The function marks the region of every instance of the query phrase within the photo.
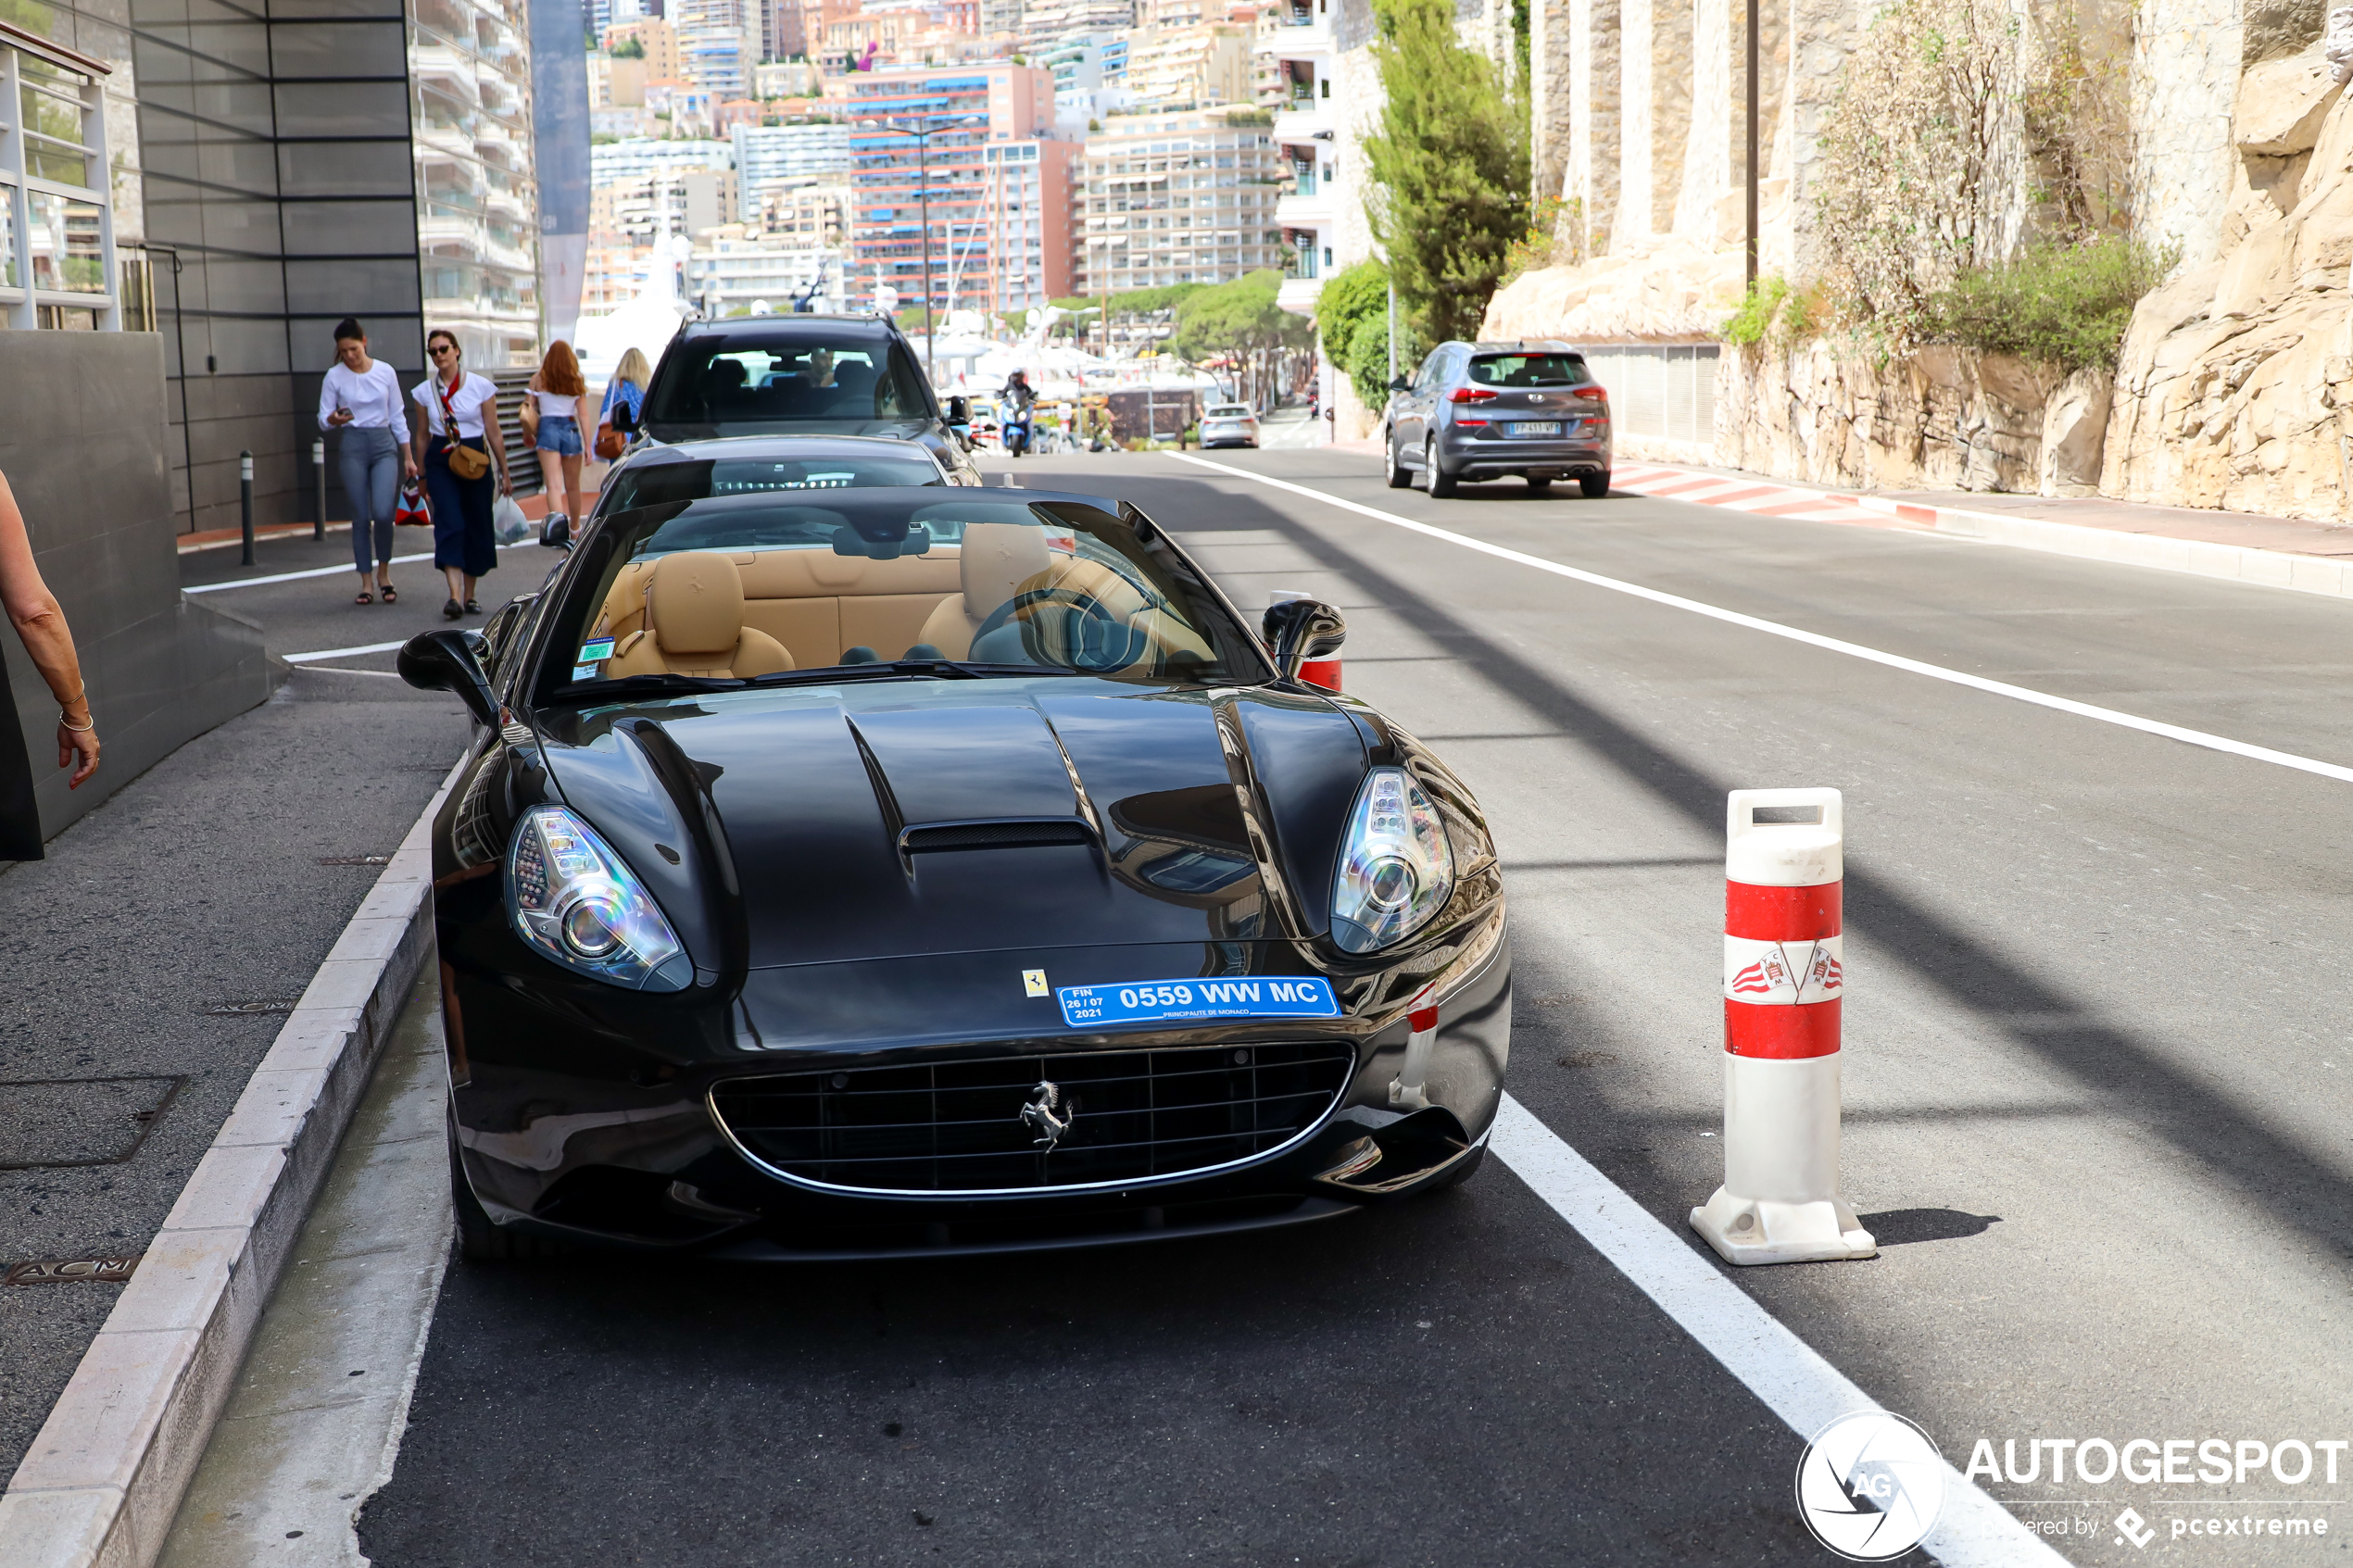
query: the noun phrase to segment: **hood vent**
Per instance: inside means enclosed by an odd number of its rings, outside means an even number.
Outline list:
[[[901,855],[950,851],[1059,846],[1092,846],[1096,838],[1084,822],[1068,818],[1001,819],[928,824],[906,828],[899,836]]]

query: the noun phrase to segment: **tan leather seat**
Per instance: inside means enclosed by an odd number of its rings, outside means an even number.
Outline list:
[[[644,628],[623,638],[605,668],[609,677],[665,672],[698,676],[744,678],[796,669],[792,655],[774,637],[744,623],[745,599],[740,573],[729,556],[709,551],[686,551],[658,559],[647,581]]]
[[[1044,530],[1037,527],[1002,523],[972,523],[964,529],[958,565],[963,592],[944,598],[925,621],[917,641],[932,645],[951,660],[968,657],[974,635],[989,616],[1029,585],[1041,585],[1051,563]]]

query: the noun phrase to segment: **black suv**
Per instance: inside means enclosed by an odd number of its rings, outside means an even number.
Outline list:
[[[1531,491],[1543,492],[1554,479],[1575,477],[1588,497],[1604,496],[1609,489],[1613,445],[1608,395],[1593,379],[1583,358],[1569,345],[1554,340],[1505,343],[1443,343],[1431,352],[1413,379],[1396,378],[1384,423],[1385,472],[1390,487],[1406,488],[1419,472],[1433,496],[1452,495],[1457,483],[1519,474]]]
[[[976,485],[980,477],[962,433],[970,419],[953,397],[945,410],[928,383],[915,350],[893,322],[880,314],[795,314],[686,323],[667,346],[648,387],[641,417],[645,435],[664,444],[724,436],[815,434],[877,436],[916,442],[927,447],[955,478]]]

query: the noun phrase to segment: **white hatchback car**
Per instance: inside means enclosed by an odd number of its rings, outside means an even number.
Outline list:
[[[1205,410],[1200,424],[1200,438],[1202,448],[1229,445],[1257,447],[1260,444],[1259,423],[1252,410],[1245,404],[1214,405]]]

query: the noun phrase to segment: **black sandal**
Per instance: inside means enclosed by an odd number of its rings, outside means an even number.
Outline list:
[[[373,595],[362,589],[356,596],[354,602],[358,606],[367,606],[374,603]]]
[[[388,583],[382,585],[379,590],[383,602],[388,605],[397,604],[397,596],[396,588]]]
[[[478,615],[482,613],[481,607],[477,601],[470,598],[464,603],[464,613],[471,615]]]

